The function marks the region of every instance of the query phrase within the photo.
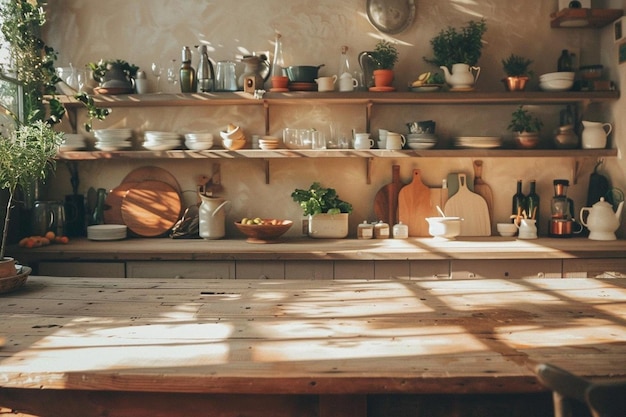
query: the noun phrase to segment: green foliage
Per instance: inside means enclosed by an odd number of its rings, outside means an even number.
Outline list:
[[[470,21],[463,27],[458,30],[452,26],[442,30],[430,42],[433,50],[434,58],[423,58],[427,62],[438,66],[445,66],[451,69],[452,65],[458,63],[464,63],[474,67],[477,64],[482,52],[483,43],[482,38],[487,29],[485,19],[478,21]]]
[[[55,91],[55,84],[60,80],[56,74],[54,65],[57,55],[54,49],[46,45],[40,36],[41,28],[46,21],[45,12],[43,8],[43,2],[39,0],[13,0],[0,2],[0,30],[3,36],[2,44],[10,51],[10,58],[13,67],[8,69],[15,74],[16,79],[24,87],[24,123],[30,123],[36,120],[46,120],[50,124],[59,123],[65,112],[64,107],[54,97]],[[47,114],[44,102],[45,95],[52,95],[49,117]]]
[[[398,60],[398,56],[399,54],[395,45],[383,39],[381,39],[376,45],[374,51],[372,51],[371,55],[376,64],[377,69],[393,69]]]
[[[533,61],[524,57],[512,54],[502,61],[503,68],[508,77],[515,77],[528,76],[532,73],[529,68]]]
[[[335,189],[321,187],[320,183],[314,182],[308,190],[296,189],[291,195],[292,199],[300,205],[304,212],[304,215],[313,215],[323,213],[335,214],[352,212],[352,205],[340,199]]]
[[[513,132],[526,132],[530,133],[535,132],[539,132],[543,126],[542,121],[538,118],[533,116],[530,112],[523,108],[523,106],[519,106],[512,114],[512,120],[507,128]]]
[[[91,62],[87,65],[89,69],[93,71],[93,76],[96,81],[102,82],[110,65],[116,65],[120,66],[128,79],[135,78],[139,67],[126,61],[118,59],[116,60],[101,60],[96,63]]]
[[[0,137],[0,188],[7,189],[9,193],[4,224],[2,240],[0,247],[0,259],[4,258],[6,240],[11,208],[15,191],[18,187],[27,188],[31,185],[46,178],[48,174],[54,170],[57,162],[54,158],[63,139],[64,134],[53,130],[51,126],[39,120],[28,124],[23,124],[16,129],[11,137]]]
[[[81,93],[76,95],[75,94],[75,98],[84,104],[87,109],[88,121],[83,125],[88,133],[92,130],[92,125],[93,119],[104,120],[110,113],[110,109],[106,108],[101,108],[97,107],[93,98],[85,93]]]

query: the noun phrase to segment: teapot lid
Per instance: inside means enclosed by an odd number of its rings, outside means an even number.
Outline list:
[[[612,210],[612,206],[610,203],[606,202],[604,197],[600,197],[600,200],[593,205],[593,207],[600,206],[607,206],[611,208]]]

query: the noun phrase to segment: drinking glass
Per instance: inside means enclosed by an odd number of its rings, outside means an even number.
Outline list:
[[[156,91],[159,93],[161,92],[160,87],[160,81],[163,71],[163,69],[158,63],[154,62],[151,65],[151,70],[153,75],[156,77],[157,81]]]
[[[178,73],[178,69],[175,64],[176,60],[172,60],[170,67],[168,67],[167,72],[167,80],[169,84],[174,86],[176,85],[178,81],[177,76]]]

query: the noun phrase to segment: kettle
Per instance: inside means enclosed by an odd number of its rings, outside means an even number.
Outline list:
[[[616,211],[617,212],[613,212],[613,207],[601,197],[599,202],[595,203],[592,207],[582,207],[580,213],[580,222],[590,230],[589,239],[596,240],[616,240],[615,231],[620,227],[620,217],[624,202],[620,202]],[[586,221],[583,216],[584,212],[589,212]]]
[[[225,216],[224,207],[231,202],[230,201],[215,197],[210,197],[200,193],[201,203],[199,209],[199,234],[202,238],[211,240],[223,238],[225,235]]]

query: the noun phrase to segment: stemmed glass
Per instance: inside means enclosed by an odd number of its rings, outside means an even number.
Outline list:
[[[176,61],[177,60],[173,59],[170,66],[167,70],[167,80],[170,85],[176,85],[178,81],[177,78],[178,69],[176,66]]]
[[[154,62],[151,65],[151,69],[152,73],[157,79],[157,86],[156,90],[159,94],[161,92],[160,87],[160,79],[162,75],[163,71],[163,69],[158,63]]]

